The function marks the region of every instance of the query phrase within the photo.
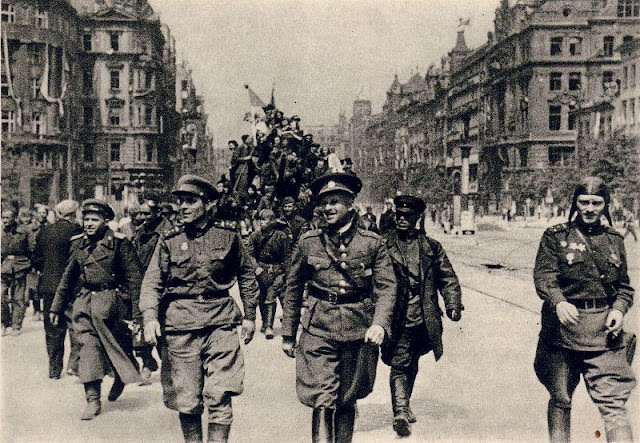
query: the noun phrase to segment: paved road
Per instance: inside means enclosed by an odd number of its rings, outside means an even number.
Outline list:
[[[433,235],[441,240],[447,249],[464,286],[465,317],[458,323],[445,322],[445,356],[436,364],[431,355],[423,357],[412,404],[419,420],[409,441],[511,440],[546,441],[546,393],[533,374],[532,364],[539,325],[539,304],[531,283],[531,261],[542,231],[538,229],[517,229],[510,231],[480,232],[476,238],[445,236],[433,230]],[[16,337],[3,337],[1,341],[2,399],[0,438],[2,442],[77,441],[169,442],[181,440],[177,415],[163,407],[157,374],[151,387],[130,386],[116,403],[108,403],[104,394],[103,414],[93,421],[83,422],[77,418],[84,405],[82,385],[70,376],[57,381],[48,381],[42,324],[26,319],[23,335]],[[247,369],[245,394],[234,400],[236,418],[230,440],[238,442],[309,442],[311,411],[297,402],[294,386],[294,362],[279,351],[279,340],[267,341],[260,335],[245,349]],[[380,363],[376,388],[368,398],[360,402],[354,442],[391,442],[397,440],[391,428],[392,420],[389,403],[388,369]],[[574,398],[573,441],[596,441],[596,430],[602,430],[598,413],[581,385]],[[631,255],[633,283],[638,287],[638,252],[627,242]],[[512,270],[489,270],[481,264],[497,260]],[[632,416],[638,416],[638,394],[629,401]],[[637,324],[637,309],[633,309],[631,321]],[[112,380],[106,379],[103,390],[108,391]],[[636,433],[640,433],[640,423],[635,422]]]

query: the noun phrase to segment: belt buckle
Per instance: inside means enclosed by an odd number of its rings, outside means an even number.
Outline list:
[[[337,292],[333,291],[329,293],[329,303],[334,304],[334,305],[337,304],[338,299],[338,295]]]

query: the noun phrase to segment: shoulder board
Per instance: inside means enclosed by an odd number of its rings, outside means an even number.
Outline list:
[[[70,241],[75,241],[79,240],[83,238],[85,234],[83,233],[79,233],[81,234],[72,235],[74,236],[70,237]]]
[[[314,237],[320,236],[322,232],[320,229],[312,229],[301,234],[300,239]]]
[[[358,228],[358,230],[361,235],[377,239],[380,238],[380,235],[375,233],[375,232],[360,228]]]
[[[172,226],[162,234],[165,238],[169,238],[177,235],[184,231],[183,230],[182,228],[178,226]]]
[[[565,231],[569,230],[570,224],[565,222],[565,223],[558,224],[547,228],[547,231],[552,233],[556,233]]]
[[[114,231],[113,234],[114,238],[121,239],[119,240],[127,239],[126,235],[120,232]]]
[[[606,225],[605,226],[605,231],[609,234],[616,235],[622,237],[624,236],[617,230],[613,227]]]

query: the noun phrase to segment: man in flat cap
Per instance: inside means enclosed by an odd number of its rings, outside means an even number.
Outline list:
[[[455,272],[444,250],[439,242],[427,236],[423,231],[416,228],[416,224],[425,211],[426,205],[420,198],[408,195],[401,195],[394,198],[395,209],[395,228],[386,235],[386,246],[393,265],[398,286],[397,300],[392,329],[392,339],[382,347],[382,361],[391,367],[390,382],[393,412],[394,416],[393,429],[401,438],[411,435],[411,423],[417,421],[410,407],[410,400],[418,370],[418,362],[420,357],[432,351],[437,362],[443,354],[441,312],[438,301],[438,292],[444,300],[446,315],[453,321],[460,321],[463,308],[461,301],[461,288]]]
[[[131,294],[139,292],[142,274],[138,258],[131,243],[123,234],[112,231],[106,224],[115,217],[112,208],[104,201],[97,199],[84,200],[81,208],[84,233],[78,240],[58,286],[50,310],[51,324],[60,325],[68,304],[73,303],[73,329],[81,346],[78,375],[85,388],[87,405],[80,419],[91,420],[101,412],[101,380],[113,367],[115,380],[108,397],[109,401],[114,401],[122,394],[125,384],[140,380],[131,348],[131,337],[121,319],[129,314]]]
[[[40,274],[38,292],[43,299],[44,323],[47,353],[49,358],[49,378],[54,379],[60,378],[63,368],[64,344],[67,328],[69,331],[71,352],[67,366],[67,372],[71,375],[76,375],[78,371],[78,345],[71,324],[72,312],[70,303],[56,326],[51,323],[49,316],[55,293],[71,254],[72,237],[80,236],[83,231],[81,226],[76,223],[76,213],[78,209],[78,203],[72,200],[63,200],[54,208],[58,219],[52,224],[45,224],[37,235],[34,255],[32,262],[34,267]]]
[[[245,250],[237,231],[218,227],[211,214],[219,194],[212,184],[199,176],[186,175],[180,178],[173,193],[178,197],[183,226],[173,228],[159,239],[143,280],[140,299],[140,308],[143,316],[145,341],[155,345],[159,336],[163,336],[163,347],[171,369],[169,383],[163,382],[164,400],[167,407],[178,411],[184,438],[187,442],[201,442],[203,435],[201,416],[206,404],[208,427],[208,441],[227,442],[233,418],[232,397],[243,393],[244,364],[237,328],[242,325],[240,337],[247,344],[252,340],[255,329],[256,308],[259,292],[252,260]],[[244,312],[244,316],[229,293],[230,288],[238,281]]]
[[[359,228],[353,206],[354,200],[362,185],[357,176],[343,173],[331,173],[311,183],[311,188],[318,207],[322,209],[326,224],[326,228],[309,231],[302,235],[294,251],[283,304],[282,347],[287,356],[296,358],[297,395],[300,401],[313,409],[312,422],[312,442],[350,442],[352,438],[357,400],[365,397],[373,390],[378,356],[378,347],[389,334],[396,292],[396,285],[392,267],[381,237],[374,233]],[[301,310],[305,285],[308,292],[308,306],[301,318]],[[298,324],[302,323],[302,332],[295,348]]]

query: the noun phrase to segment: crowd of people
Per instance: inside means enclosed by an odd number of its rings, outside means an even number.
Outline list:
[[[296,360],[296,391],[299,401],[312,409],[312,442],[351,442],[358,401],[373,391],[379,354],[390,369],[392,428],[399,437],[408,437],[417,418],[410,406],[421,356],[432,352],[436,361],[443,355],[442,318],[460,322],[463,310],[461,285],[442,245],[424,232],[425,200],[405,193],[387,201],[379,221],[369,206],[362,214],[354,203],[363,185],[347,158],[341,162],[300,129],[296,115],[288,119],[279,110],[268,106],[255,140],[249,135],[228,143],[233,152],[229,173],[216,184],[196,175],[184,175],[177,181],[170,200],[148,192],[118,222],[111,206],[102,200],[62,201],[51,212],[44,205],[31,210],[7,204],[2,206],[2,334],[20,335],[28,299],[33,304],[35,320],[43,319],[51,380],[63,376],[66,333],[72,347],[65,371],[83,382],[86,405],[79,418],[90,421],[101,413],[101,382],[108,374],[114,378],[107,400],[116,402],[128,383],[149,384],[153,372],[161,370],[164,405],[177,411],[185,442],[203,441],[202,414],[206,415],[208,442],[228,442],[233,418],[232,398],[244,392],[244,356],[239,342],[251,343],[260,315],[260,331],[268,341],[276,336],[274,321],[279,302],[283,316],[279,328],[282,352]],[[542,238],[534,273],[537,292],[544,302],[535,370],[542,384],[549,390],[548,421],[552,441],[569,441],[571,397],[581,374],[604,419],[608,440],[631,440],[631,429],[624,406],[636,382],[630,367],[634,337],[622,331],[623,319],[633,302],[633,288],[629,285],[623,237],[600,220],[609,216],[609,189],[598,178],[588,178],[575,189],[569,222],[549,228]],[[237,284],[242,310],[229,292]]]

